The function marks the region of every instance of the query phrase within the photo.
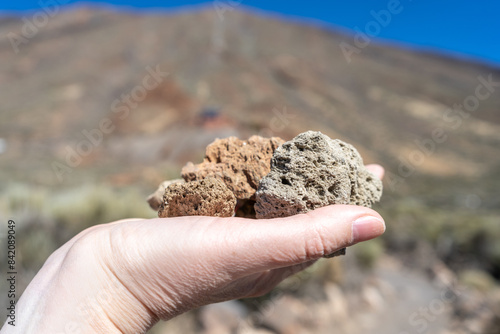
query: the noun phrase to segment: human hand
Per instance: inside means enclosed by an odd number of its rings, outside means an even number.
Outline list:
[[[323,256],[345,247],[379,236],[385,231],[385,225],[380,215],[369,208],[346,205],[334,205],[286,218],[255,220],[236,218],[201,217],[197,216],[147,220],[130,219],[92,227],[83,231],[52,254],[30,284],[17,304],[18,323],[16,327],[5,325],[1,333],[80,333],[144,333],[160,319],[166,320],[194,308],[211,303],[238,298],[258,296],[266,293],[287,277],[307,267]],[[384,172],[379,165],[369,165],[368,169],[381,178]]]

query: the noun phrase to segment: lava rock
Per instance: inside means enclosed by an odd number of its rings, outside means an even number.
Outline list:
[[[165,192],[165,189],[172,184],[177,183],[182,183],[186,182],[182,179],[176,179],[172,180],[169,180],[162,182],[154,193],[148,196],[147,201],[150,206],[153,210],[158,211],[163,201],[163,196]]]
[[[353,146],[339,140],[333,140],[320,132],[309,131],[299,135],[276,149],[271,161],[271,172],[261,180],[256,196],[255,210],[257,219],[283,217],[306,212],[331,204],[353,204],[371,207],[372,204],[380,199],[382,192],[382,182],[365,168],[361,157]]]
[[[218,139],[206,147],[206,153],[203,163],[196,165],[189,163],[183,167],[181,174],[186,182],[212,177],[222,180],[238,199],[254,199],[260,180],[270,172],[270,163],[273,153],[277,147],[285,142],[278,137],[266,138],[258,136],[253,136],[246,140],[241,140],[235,137],[231,137],[223,139]]]
[[[234,215],[236,203],[236,199],[234,195],[221,180],[214,178],[206,178],[206,179],[185,183],[173,183],[166,188],[158,213],[159,218],[186,216],[205,216],[230,217]]]

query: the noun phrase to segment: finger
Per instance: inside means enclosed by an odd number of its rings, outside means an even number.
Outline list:
[[[368,171],[369,171],[380,179],[382,180],[384,176],[385,172],[385,170],[381,165],[375,164],[371,164],[365,166]]]
[[[187,284],[201,296],[221,285],[255,274],[259,277],[260,273],[270,270],[294,266],[318,259],[325,255],[359,242],[373,238],[383,233],[385,229],[385,224],[379,214],[366,207],[346,205],[331,205],[307,213],[284,218],[255,220],[240,218],[195,217],[161,218],[122,224],[118,225],[110,239],[114,245],[126,245],[125,257],[115,248],[111,253],[120,256],[107,264],[117,273],[123,273],[130,281],[129,288],[137,288],[136,294],[141,295],[146,289],[141,282],[150,275],[162,277],[159,281],[167,282],[176,289],[171,294],[189,299],[191,296],[184,296],[186,289],[179,289]],[[252,280],[248,277],[248,283],[253,285]]]
[[[205,254],[208,258],[218,257],[226,270],[235,274],[246,275],[257,272],[296,265],[320,258],[325,255],[359,242],[377,237],[385,231],[385,225],[383,219],[377,212],[365,207],[346,205],[332,205],[301,214],[285,218],[254,220],[237,218],[217,219],[212,222],[211,227],[204,229],[205,241],[212,245]],[[221,245],[220,240],[226,240]]]

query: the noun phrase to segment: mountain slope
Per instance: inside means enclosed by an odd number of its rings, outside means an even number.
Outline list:
[[[198,159],[205,144],[215,137],[234,134],[245,137],[255,133],[280,135],[288,139],[305,130],[316,129],[353,143],[368,161],[380,161],[396,176],[405,178],[407,169],[415,168],[418,173],[439,176],[478,176],[493,170],[500,165],[498,147],[500,140],[500,94],[495,91],[466,117],[448,109],[474,95],[481,80],[500,81],[500,70],[477,64],[371,43],[348,63],[340,48],[340,42],[353,43],[352,37],[310,26],[287,22],[249,12],[226,12],[222,20],[215,11],[205,10],[167,15],[142,15],[119,14],[90,9],[64,11],[53,18],[14,53],[8,37],[0,41],[1,101],[0,136],[6,139],[8,150],[3,154],[1,163],[16,176],[50,184],[59,182],[51,164],[55,161],[64,163],[69,148],[75,150],[86,138],[81,131],[96,129],[103,118],[111,118],[114,128],[91,151],[63,182],[72,182],[76,175],[88,175],[86,168],[97,167],[112,173],[135,172],[141,168],[168,163],[176,168],[191,159]],[[116,106],[124,106],[123,94],[130,94],[155,67],[168,74],[124,115],[115,111]],[[0,21],[0,35],[22,34],[22,22],[19,18]],[[207,108],[216,110],[217,123],[208,126],[203,112]],[[433,137],[433,131],[438,133],[439,143]]]

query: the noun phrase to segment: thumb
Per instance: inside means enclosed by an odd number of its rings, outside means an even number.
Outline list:
[[[224,232],[237,238],[226,238],[226,247],[230,248],[232,252],[225,252],[227,258],[223,261],[233,268],[240,268],[246,275],[255,272],[291,266],[315,260],[356,243],[374,238],[384,233],[385,225],[383,218],[375,211],[365,207],[349,205],[333,205],[314,210],[307,213],[284,218],[256,220],[249,220],[237,218],[229,218],[226,224],[215,224],[224,228]]]
[[[162,318],[166,319],[192,308],[208,303],[258,294],[297,271],[313,261],[340,249],[381,235],[385,229],[384,221],[378,213],[366,207],[345,205],[331,205],[307,213],[284,218],[251,220],[242,218],[186,217],[152,219],[139,222],[126,222],[112,227],[106,266],[126,287],[129,292],[143,307],[138,309],[152,314],[152,319]]]

